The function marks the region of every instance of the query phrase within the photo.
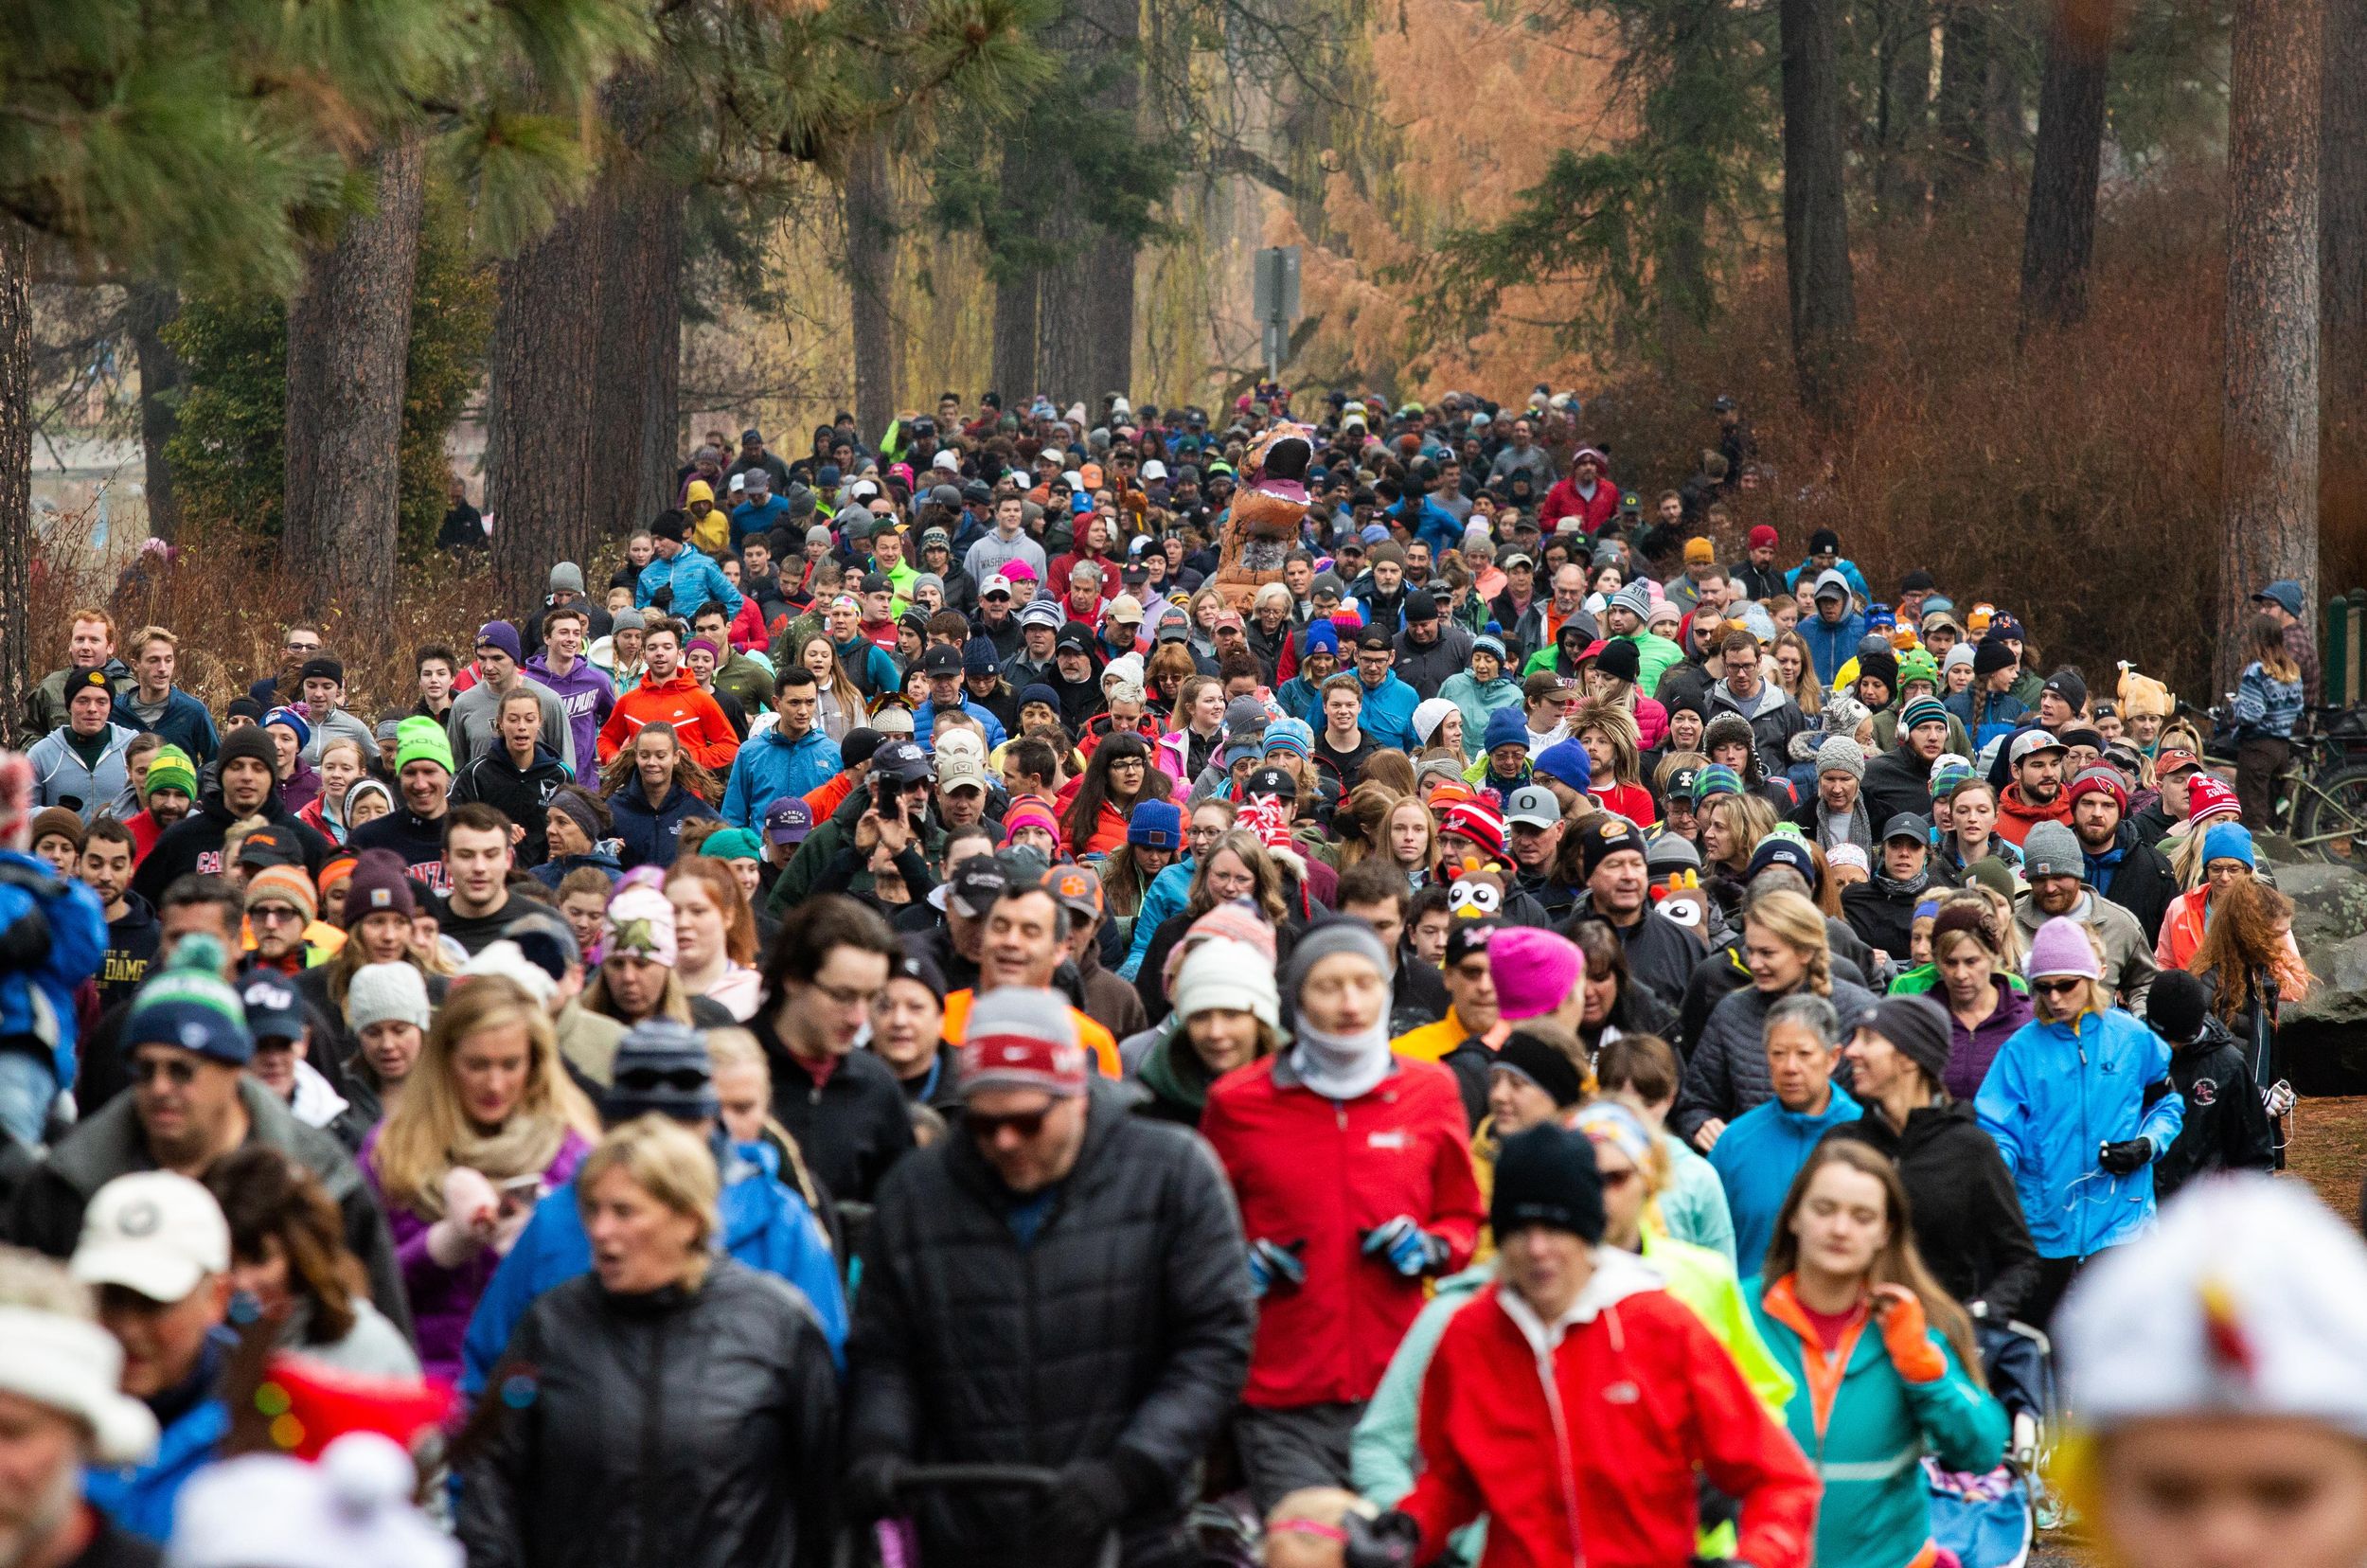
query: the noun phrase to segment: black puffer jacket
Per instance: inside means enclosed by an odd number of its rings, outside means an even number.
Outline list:
[[[1127,1090],[1096,1079],[1080,1156],[1025,1247],[1013,1233],[1010,1197],[969,1138],[945,1139],[901,1163],[881,1187],[868,1239],[849,1350],[850,1458],[891,1456],[917,1463],[991,1462],[1057,1468],[1101,1460],[1115,1469],[1128,1499],[1123,1527],[1128,1561],[1142,1561],[1168,1543],[1189,1500],[1188,1477],[1244,1388],[1255,1316],[1239,1219],[1225,1180],[1206,1147],[1185,1130],[1129,1114]],[[1009,1493],[931,1494],[917,1510],[922,1559],[982,1568],[1064,1568],[1095,1543],[1059,1550],[1038,1539],[1029,1500]]]
[[[1609,915],[1594,913],[1590,895],[1582,895],[1574,905],[1569,918],[1558,928],[1562,935],[1575,938],[1577,926],[1590,921],[1607,925],[1620,937],[1631,980],[1667,1008],[1675,1008],[1683,997],[1692,973],[1707,954],[1703,944],[1686,928],[1670,919],[1656,918],[1656,911],[1647,900],[1633,924],[1620,927]]]
[[[914,1147],[908,1102],[894,1074],[872,1052],[859,1047],[841,1059],[828,1078],[819,1085],[777,1037],[770,1006],[761,1007],[747,1025],[766,1052],[771,1072],[773,1114],[796,1140],[810,1170],[842,1202],[869,1203],[883,1175]]]
[[[2170,864],[2159,848],[2140,841],[2137,827],[2125,821],[2119,828],[2116,842],[2121,859],[2109,870],[2109,885],[2091,860],[2090,881],[2099,886],[2104,898],[2130,911],[2149,942],[2157,940],[2169,906],[2181,891]]]
[[[646,1296],[613,1296],[589,1274],[554,1288],[536,1300],[517,1327],[505,1361],[533,1379],[533,1399],[502,1413],[493,1440],[466,1469],[457,1530],[472,1568],[788,1568],[828,1564],[835,1527],[837,1387],[830,1351],[811,1309],[794,1288],[725,1258],[717,1261],[697,1292],[672,1287]]]
[[[1668,1125],[1689,1142],[1703,1123],[1714,1117],[1729,1122],[1773,1096],[1764,1043],[1765,1018],[1781,996],[1773,996],[1746,982],[1723,997],[1710,1011],[1700,1039],[1692,1043],[1684,1076]],[[1843,1040],[1873,1007],[1876,999],[1865,988],[1834,974],[1829,998],[1838,1012]],[[1834,1070],[1834,1082],[1849,1088],[1849,1064],[1844,1059]]]
[[[1895,1130],[1879,1109],[1869,1105],[1860,1120],[1831,1129],[1825,1138],[1853,1138],[1869,1145],[1894,1161],[1908,1194],[1916,1245],[1936,1277],[1960,1303],[1985,1302],[1992,1320],[2015,1317],[2037,1281],[2038,1259],[2012,1180],[1994,1143],[1980,1127],[1971,1101],[1950,1101],[1910,1111],[1903,1130]]]

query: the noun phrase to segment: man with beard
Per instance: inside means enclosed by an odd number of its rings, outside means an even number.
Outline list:
[[[1055,641],[1054,670],[1044,681],[1059,697],[1062,722],[1072,734],[1081,734],[1094,715],[1107,707],[1093,656],[1094,636],[1090,627],[1072,621],[1060,629]]]
[[[2101,984],[2130,1011],[2142,1014],[2147,992],[2158,971],[2151,945],[2134,915],[2117,902],[2098,897],[2087,883],[2087,860],[2076,833],[2057,822],[2035,825],[2024,844],[2023,873],[2029,887],[2015,900],[2015,915],[2026,943],[2049,918],[2068,916],[2100,936],[2103,948]]]
[[[97,979],[100,1008],[109,1007],[128,997],[139,986],[159,948],[162,928],[151,901],[130,890],[136,852],[130,830],[111,818],[101,817],[86,833],[77,876],[99,898],[107,924],[107,946]]]
[[[1709,688],[1708,717],[1713,722],[1722,713],[1733,712],[1747,722],[1766,777],[1781,777],[1788,765],[1790,739],[1808,726],[1797,703],[1763,678],[1756,641],[1746,630],[1728,632],[1721,645],[1725,674]]]
[[[1395,646],[1395,673],[1423,699],[1438,696],[1445,681],[1466,668],[1474,644],[1474,634],[1463,626],[1442,620],[1436,599],[1429,591],[1418,588],[1407,594],[1404,603],[1405,626]]]
[[[1929,783],[1931,766],[1947,748],[1949,739],[1948,712],[1934,697],[1921,695],[1906,703],[1898,718],[1896,749],[1881,753],[1869,762],[1860,787],[1871,820],[1886,822],[1900,814],[1928,815],[1932,808]]]
[[[258,816],[284,830],[302,856],[306,872],[316,875],[328,853],[328,842],[281,805],[276,792],[276,750],[271,738],[261,726],[246,726],[224,735],[220,751],[218,790],[159,838],[153,849],[142,859],[133,879],[133,889],[152,902],[176,878],[192,873],[215,875],[224,872],[223,842],[232,824]]]
[[[1609,926],[1621,939],[1632,980],[1672,1012],[1681,1005],[1691,974],[1704,953],[1690,931],[1672,920],[1655,918],[1649,897],[1650,879],[1643,830],[1614,813],[1598,812],[1578,828],[1581,867],[1586,878],[1586,890],[1562,930],[1573,930],[1579,921],[1593,920]]]
[[[2062,766],[2067,748],[2049,731],[2033,728],[2018,734],[2011,742],[2009,764],[2014,777],[2000,796],[1997,834],[2017,846],[2025,846],[2028,835],[2041,823],[2067,825],[2071,819],[2071,805],[2062,789]]]
[[[168,744],[154,752],[137,790],[143,808],[122,824],[132,835],[135,864],[146,858],[164,832],[188,815],[199,790],[194,763],[180,748]]]
[[[2140,841],[2136,827],[2125,821],[2127,790],[2116,771],[2100,765],[2079,773],[2065,793],[2072,803],[2072,826],[2086,860],[2088,882],[2098,894],[2133,914],[2149,945],[2158,939],[2162,919],[2180,889],[2168,860],[2156,848]]]
[[[357,855],[372,847],[391,849],[403,861],[407,875],[439,890],[448,886],[443,865],[443,819],[450,808],[449,796],[454,758],[443,730],[434,721],[416,717],[401,721],[398,732],[398,781],[400,803],[396,811],[352,830],[346,846]]]

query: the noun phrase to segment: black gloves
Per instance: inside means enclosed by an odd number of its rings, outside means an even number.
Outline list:
[[[1392,1510],[1371,1520],[1352,1511],[1343,1519],[1344,1568],[1413,1568],[1419,1546],[1419,1526],[1402,1511]]]
[[[1081,1550],[1095,1546],[1125,1517],[1131,1501],[1125,1479],[1115,1465],[1102,1459],[1078,1460],[1062,1468],[1055,1485],[1044,1493],[1039,1506],[1039,1530],[1049,1545]]]
[[[2103,1143],[2100,1149],[2099,1164],[2104,1170],[2114,1176],[2127,1176],[2143,1168],[2153,1159],[2153,1148],[2148,1138],[2139,1137],[2126,1141]]]
[[[896,1513],[899,1506],[898,1488],[906,1467],[903,1461],[894,1455],[875,1454],[855,1461],[847,1470],[843,1495],[848,1513],[855,1519],[869,1521]]]

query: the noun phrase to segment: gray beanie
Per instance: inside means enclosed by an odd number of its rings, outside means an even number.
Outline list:
[[[1845,736],[1835,735],[1824,741],[1816,753],[1816,771],[1821,775],[1829,772],[1844,772],[1855,779],[1863,780],[1866,765],[1864,751],[1855,740]]]
[[[646,627],[643,615],[637,608],[627,606],[614,613],[612,618],[611,636],[616,633],[628,631],[645,631]]]
[[[2031,827],[2023,845],[2023,873],[2026,879],[2054,875],[2077,876],[2084,882],[2087,876],[2086,857],[2075,834],[2070,828],[2056,822],[2041,822]]]
[[[1371,926],[1352,917],[1334,916],[1318,920],[1302,934],[1282,971],[1282,992],[1295,1014],[1302,986],[1314,966],[1325,957],[1344,953],[1366,957],[1385,978],[1393,972],[1388,954]]]
[[[584,589],[584,578],[580,567],[574,562],[562,561],[553,565],[548,576],[548,589],[553,592],[567,591],[581,593]]]
[[[347,1007],[347,1024],[358,1034],[373,1024],[392,1021],[410,1023],[424,1031],[432,1025],[432,1009],[421,971],[406,961],[363,965],[349,979]]]

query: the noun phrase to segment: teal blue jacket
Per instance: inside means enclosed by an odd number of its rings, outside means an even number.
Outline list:
[[[1805,1319],[1795,1319],[1787,1289],[1780,1300],[1755,1279],[1745,1286],[1761,1336],[1776,1362],[1793,1378],[1795,1390],[1784,1412],[1785,1423],[1817,1470],[1825,1490],[1818,1508],[1815,1568],[1908,1568],[1931,1538],[1931,1506],[1920,1460],[1929,1452],[1948,1470],[1984,1473],[2000,1463],[2008,1426],[2003,1410],[1969,1376],[1936,1329],[1928,1334],[1946,1358],[1947,1371],[1931,1382],[1910,1383],[1896,1372],[1877,1325],[1869,1320],[1851,1345],[1830,1409],[1820,1422],[1807,1358],[1824,1359],[1823,1347],[1804,1338]]]

